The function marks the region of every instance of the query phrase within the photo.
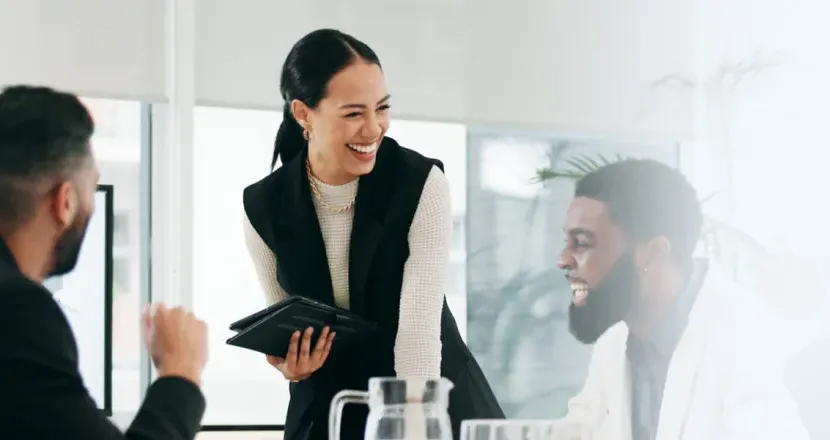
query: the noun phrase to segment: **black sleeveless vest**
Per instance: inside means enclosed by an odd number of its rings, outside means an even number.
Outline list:
[[[366,390],[369,377],[394,377],[394,344],[397,333],[404,265],[409,255],[408,234],[426,180],[433,166],[443,167],[442,163],[400,146],[390,138],[384,138],[378,151],[375,166],[371,173],[361,177],[356,197],[349,253],[349,276],[350,310],[378,324],[380,329],[370,340],[330,357],[323,367],[306,380],[291,384],[291,398],[286,419],[285,440],[323,440],[327,438],[328,409],[332,396],[342,389]],[[306,150],[265,178],[245,189],[243,195],[244,208],[253,227],[277,258],[277,281],[289,295],[300,295],[334,305],[333,289],[322,235],[313,203],[305,166],[307,155]],[[461,420],[473,418],[504,418],[503,413],[479,367],[460,336],[456,323],[445,301],[441,319],[442,361],[441,374],[456,384],[450,396],[450,412],[456,439]],[[366,410],[351,404],[344,415],[343,439],[363,438]]]

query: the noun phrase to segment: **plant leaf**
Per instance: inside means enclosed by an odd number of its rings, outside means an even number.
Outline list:
[[[561,171],[555,170],[551,168],[545,168],[537,170],[537,176],[533,179],[535,183],[539,183],[551,180],[558,179],[577,180],[583,177],[586,173],[581,172],[577,171]]]
[[[565,169],[545,168],[537,170],[537,174],[533,180],[537,183],[560,178],[572,180],[578,180],[586,175],[603,167],[626,159],[627,158],[618,153],[612,158],[599,154],[595,156],[583,155],[574,156],[563,161],[566,165]]]
[[[599,162],[604,166],[610,165],[612,163],[610,159],[601,154],[599,154],[598,157]]]
[[[564,162],[571,167],[586,174],[591,172],[592,170],[590,165],[585,163],[580,157],[575,157],[567,160]]]
[[[614,158],[609,158],[603,155],[599,155],[600,160],[603,162],[603,166],[610,165],[625,160],[625,159],[621,154],[617,153]]]
[[[603,166],[595,159],[591,157],[587,156],[585,156],[585,160],[591,165],[593,170],[597,170]],[[600,155],[600,159],[601,161],[601,157]]]

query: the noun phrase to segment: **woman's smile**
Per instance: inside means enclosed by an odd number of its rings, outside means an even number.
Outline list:
[[[373,159],[376,155],[378,149],[380,145],[380,141],[376,141],[368,144],[352,143],[346,145],[352,153],[358,160],[365,161],[369,161]]]

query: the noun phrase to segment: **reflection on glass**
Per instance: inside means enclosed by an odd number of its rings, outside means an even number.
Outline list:
[[[208,408],[203,419],[203,425],[271,425],[284,423],[289,393],[287,383],[280,373],[267,364],[264,355],[224,344],[231,334],[227,326],[239,317],[255,312],[265,306],[265,300],[244,242],[242,192],[246,186],[266,176],[269,170],[274,138],[281,119],[279,112],[204,107],[196,107],[194,115],[194,188],[194,227],[193,260],[194,310],[210,327],[208,344],[211,357],[204,374],[202,384]]]
[[[583,385],[591,348],[578,343],[568,332],[567,313],[572,292],[556,266],[563,241],[561,224],[572,195],[573,182],[565,180],[550,181],[544,184],[533,183],[538,168],[562,165],[575,155],[598,154],[613,157],[618,153],[633,157],[651,157],[677,165],[676,149],[669,146],[658,148],[578,139],[487,135],[471,134],[469,148],[469,208],[467,219],[468,341],[508,416],[514,418],[556,418],[565,414],[568,401]]]
[[[465,246],[466,238],[467,160],[467,127],[461,124],[400,120],[393,120],[387,135],[395,139],[400,145],[418,152],[428,157],[440,160],[444,166],[445,174],[449,182],[453,214],[453,240],[449,267],[445,284],[445,292],[448,304],[457,322],[461,336],[466,340],[467,334],[466,316],[467,312],[466,279],[466,251]]]
[[[113,412],[133,412],[140,406],[140,354],[141,350],[140,321],[141,312],[140,267],[141,261],[139,244],[141,165],[142,134],[141,127],[141,106],[140,102],[96,99],[83,99],[96,123],[96,131],[91,143],[101,174],[100,183],[114,186],[114,257],[113,338]]]

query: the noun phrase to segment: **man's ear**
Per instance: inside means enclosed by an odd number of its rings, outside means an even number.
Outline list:
[[[78,194],[71,182],[65,181],[58,186],[53,196],[52,210],[57,222],[65,229],[71,225],[80,207],[80,201],[78,198]]]
[[[671,260],[671,244],[667,237],[663,236],[657,236],[648,241],[643,248],[643,268],[647,268],[653,266],[660,266]]]

